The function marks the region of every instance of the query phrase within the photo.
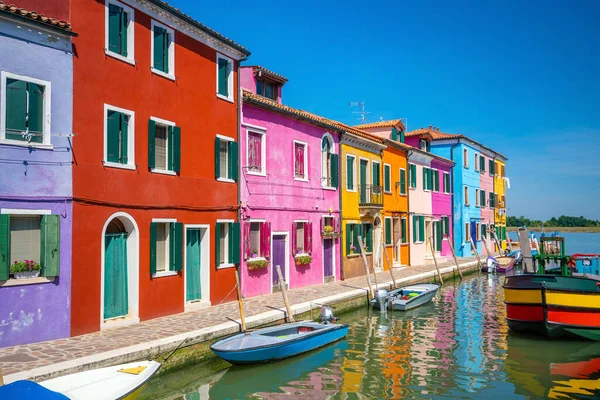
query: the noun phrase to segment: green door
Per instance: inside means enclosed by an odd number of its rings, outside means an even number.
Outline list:
[[[360,189],[360,203],[367,203],[367,190],[366,186],[367,178],[367,173],[368,161],[364,160],[360,160],[360,181],[359,185]]]
[[[188,229],[187,232],[186,255],[186,268],[185,272],[186,278],[186,301],[193,301],[201,299],[200,270],[201,263],[200,244],[200,240],[201,234],[200,229]]]
[[[128,315],[128,295],[127,260],[127,233],[114,233],[105,235],[104,278],[104,319],[109,319]]]

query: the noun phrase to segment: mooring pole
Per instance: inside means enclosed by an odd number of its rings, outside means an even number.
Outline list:
[[[373,289],[370,277],[370,272],[368,266],[367,258],[366,257],[365,250],[361,236],[358,236],[358,241],[361,253],[363,260],[366,273],[367,281],[369,288],[370,297],[371,299],[375,298]]]
[[[472,237],[469,237],[469,240],[473,251],[477,259],[479,268],[478,271],[481,272],[481,269],[483,266],[481,262],[481,260],[476,247],[473,241]]]
[[[433,238],[432,236],[428,239],[430,239],[430,248],[432,252],[433,260],[434,258],[434,263],[436,268],[437,274],[441,284],[443,285],[443,281],[439,268],[436,256],[435,255],[435,249],[433,243]]]
[[[287,293],[286,283],[282,275],[281,270],[279,265],[277,265],[276,268],[277,276],[278,274],[280,288],[283,296],[285,307],[286,309],[288,322],[295,322],[294,318],[292,314],[290,305]]]
[[[451,238],[447,236],[449,235],[443,235],[447,238],[452,255],[460,278],[462,281],[463,277],[462,272],[459,266],[459,265],[452,243]]]
[[[393,276],[392,266],[389,259],[385,246],[384,242],[382,239],[382,244],[383,250],[388,267],[392,279],[394,290],[396,287],[396,283],[394,275]]]
[[[237,290],[237,294],[239,309],[241,320],[241,328],[244,333],[246,330],[245,320],[243,307],[241,289],[240,284],[239,273],[236,268],[235,274]]]

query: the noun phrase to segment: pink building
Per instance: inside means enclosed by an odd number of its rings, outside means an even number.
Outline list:
[[[290,289],[318,284],[340,278],[339,215],[339,141],[340,131],[330,120],[282,105],[282,88],[287,79],[261,67],[254,66],[241,68],[240,76],[243,92],[242,123],[240,135],[240,190],[242,233],[241,285],[243,294],[247,297],[271,293],[279,282],[273,266],[279,265]]]
[[[481,233],[483,237],[490,238],[487,229],[494,226],[494,210],[489,203],[489,198],[491,193],[494,193],[494,178],[493,169],[489,166],[495,162],[495,153],[493,156],[491,152],[484,152],[483,147],[478,155],[478,171],[480,174],[480,198],[478,199],[479,203],[481,219],[480,221],[481,225]],[[492,244],[488,241],[491,251]]]
[[[434,184],[434,189],[431,194],[432,200],[432,216],[435,221],[440,221],[442,228],[440,232],[435,233],[439,235],[447,235],[452,241],[453,233],[452,202],[451,177],[451,173],[454,162],[441,157],[432,155],[434,157],[431,161],[431,167],[434,172],[434,179],[439,180],[437,185]],[[445,256],[452,257],[448,240],[442,240],[442,247],[440,253],[441,256]]]

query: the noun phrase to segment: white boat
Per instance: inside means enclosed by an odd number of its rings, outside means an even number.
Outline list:
[[[385,290],[378,289],[376,293],[376,298],[371,301],[371,305],[377,309],[386,309],[404,311],[410,310],[427,303],[431,301],[439,289],[440,286],[436,284],[417,284],[403,287],[389,292]]]
[[[160,367],[160,363],[153,361],[141,361],[82,372],[64,376],[37,383],[29,381],[17,381],[8,385],[0,387],[0,399],[18,399],[22,400],[35,399],[105,400],[131,400],[137,398],[146,384]]]

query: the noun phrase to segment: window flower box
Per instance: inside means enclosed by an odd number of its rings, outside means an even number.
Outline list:
[[[252,259],[247,261],[247,265],[249,270],[258,270],[267,268],[269,265],[269,261],[263,258],[264,259]]]
[[[32,260],[25,260],[23,261],[15,261],[10,267],[10,272],[15,279],[29,279],[39,277],[41,269],[41,265]]]
[[[295,261],[296,265],[299,265],[304,266],[309,264],[312,262],[312,258],[310,255],[306,254],[299,254],[295,256]]]

